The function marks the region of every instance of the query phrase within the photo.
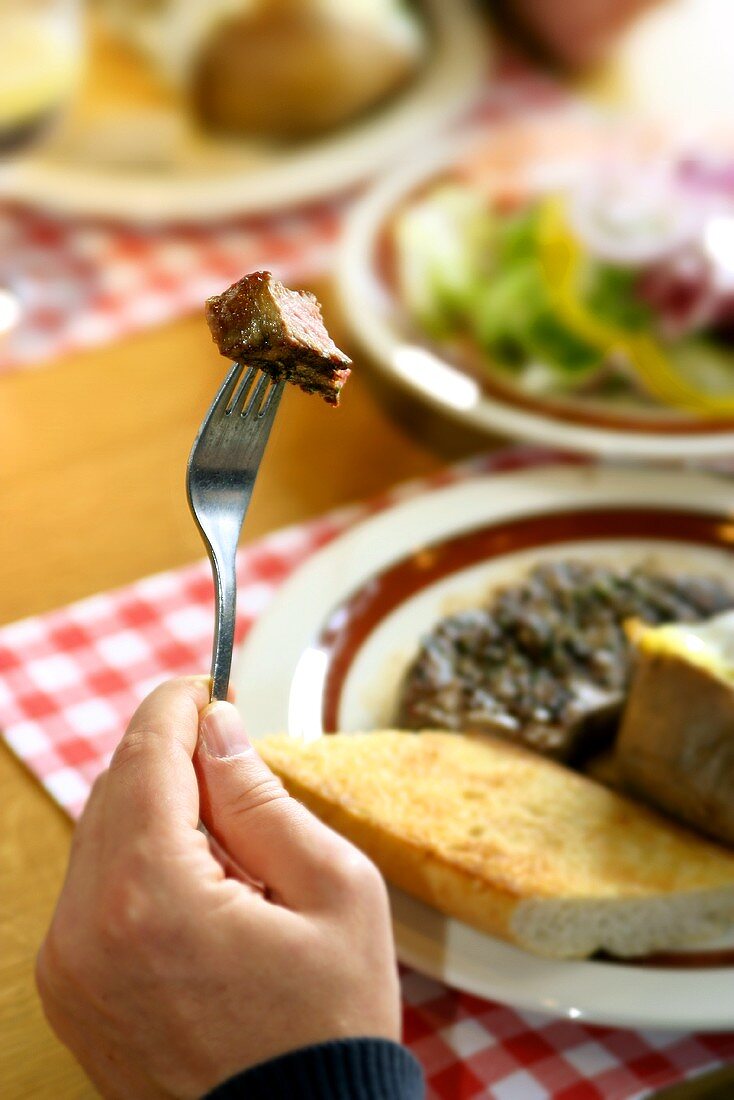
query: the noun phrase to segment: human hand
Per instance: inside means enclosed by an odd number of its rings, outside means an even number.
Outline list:
[[[199,1097],[238,1071],[291,1050],[330,1039],[363,1036],[399,1038],[399,996],[386,892],[378,872],[366,857],[292,800],[246,740],[234,706],[220,702],[209,707],[205,677],[171,681],[150,694],[137,711],[106,772],[96,783],[74,837],[67,876],[37,964],[37,982],[48,1020],[106,1098]],[[241,869],[266,891],[226,873],[197,825],[199,818]]]

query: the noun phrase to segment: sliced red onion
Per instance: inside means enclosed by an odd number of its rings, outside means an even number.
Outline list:
[[[681,187],[669,165],[652,166],[635,164],[607,166],[585,179],[569,196],[569,217],[572,228],[593,257],[609,263],[641,268],[661,260],[698,236],[705,216],[704,206],[693,199],[690,193]]]
[[[734,161],[727,159],[715,159],[692,155],[688,155],[680,160],[676,169],[676,176],[682,186],[700,195],[724,197],[734,201]]]
[[[649,305],[658,318],[658,326],[663,339],[672,340],[710,328],[726,321],[731,311],[732,301],[730,294],[723,293],[717,284],[715,267],[699,245],[691,245],[642,272],[637,283],[638,296]]]

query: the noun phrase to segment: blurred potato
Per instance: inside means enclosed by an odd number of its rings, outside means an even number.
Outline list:
[[[201,123],[219,133],[289,140],[312,137],[336,127],[372,107],[399,90],[415,72],[421,52],[415,37],[392,33],[388,24],[383,29],[378,21],[365,24],[347,13],[335,16],[302,4],[297,7],[265,4],[255,13],[233,18],[219,25],[201,50],[192,75],[192,99]]]

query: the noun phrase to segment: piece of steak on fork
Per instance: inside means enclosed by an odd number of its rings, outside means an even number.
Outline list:
[[[319,393],[332,407],[338,404],[340,391],[349,376],[351,360],[337,348],[325,328],[317,299],[309,292],[289,290],[268,271],[260,271],[245,276],[222,293],[207,300],[205,308],[207,321],[217,347],[227,358],[260,368],[276,378],[292,382],[309,393]]]

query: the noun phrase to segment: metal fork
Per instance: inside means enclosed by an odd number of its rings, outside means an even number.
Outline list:
[[[260,463],[280,400],[284,383],[273,379],[256,368],[234,364],[216,396],[202,423],[193,445],[187,467],[187,496],[192,513],[204,541],[211,564],[215,586],[215,625],[211,673],[210,700],[226,700],[232,661],[236,611],[236,553],[238,541]]]

